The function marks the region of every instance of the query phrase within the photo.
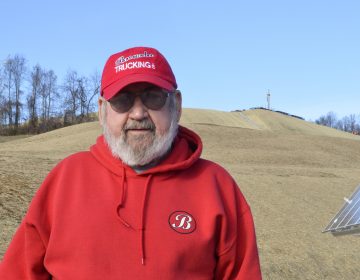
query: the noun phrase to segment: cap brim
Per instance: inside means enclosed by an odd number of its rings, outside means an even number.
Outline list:
[[[150,75],[146,74],[133,74],[131,75],[123,78],[119,81],[117,81],[110,85],[104,89],[103,90],[103,97],[107,100],[111,99],[114,96],[122,89],[130,84],[142,82],[145,82],[150,83],[170,91],[174,91],[176,89],[173,84],[157,76]]]

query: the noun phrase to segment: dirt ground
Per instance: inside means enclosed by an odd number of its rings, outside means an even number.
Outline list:
[[[336,237],[322,231],[342,205],[344,197],[349,196],[360,182],[360,142],[357,138],[326,133],[314,133],[314,126],[308,134],[304,127],[300,129],[276,115],[280,119],[276,121],[276,129],[262,119],[263,125],[255,129],[222,125],[215,125],[206,121],[196,124],[185,117],[185,124],[201,135],[204,143],[203,157],[220,163],[233,175],[251,206],[255,222],[262,269],[264,279],[359,279],[360,271],[359,237],[353,235]],[[4,253],[15,230],[22,218],[34,193],[48,172],[57,162],[70,153],[89,148],[101,131],[96,123],[90,123],[24,139],[0,143],[0,258]],[[266,118],[271,119],[272,115],[267,115]],[[307,127],[308,123],[301,121]],[[283,126],[278,124],[283,121]]]

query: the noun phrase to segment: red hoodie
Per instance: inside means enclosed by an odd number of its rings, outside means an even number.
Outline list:
[[[190,130],[180,127],[172,152],[158,165],[140,174],[113,157],[101,135],[90,151],[77,153],[63,160],[49,174],[35,196],[0,265],[0,280],[54,279],[58,280],[85,279],[115,279],[192,279],[245,279],[254,280],[261,279],[261,275],[252,216],[248,205],[235,182],[223,168],[209,161],[199,158],[203,147],[200,138]]]

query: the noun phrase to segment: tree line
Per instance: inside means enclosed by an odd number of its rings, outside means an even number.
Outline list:
[[[33,134],[40,133],[66,126],[96,119],[96,103],[100,88],[100,73],[96,71],[88,77],[81,75],[75,70],[69,70],[60,84],[54,71],[50,69],[46,69],[38,64],[34,66],[29,66],[24,56],[16,54],[3,60],[0,66],[0,135]]]
[[[315,123],[333,128],[347,132],[355,134],[360,134],[360,127],[359,116],[354,115],[356,114],[351,114],[340,119],[337,118],[336,113],[332,112],[329,112],[325,115],[320,116],[316,121],[315,119]]]

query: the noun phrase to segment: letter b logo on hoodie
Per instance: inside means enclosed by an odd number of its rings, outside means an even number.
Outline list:
[[[196,228],[196,223],[194,218],[188,213],[184,211],[176,211],[171,214],[169,218],[169,224],[172,229],[179,233],[185,234],[192,233]]]

